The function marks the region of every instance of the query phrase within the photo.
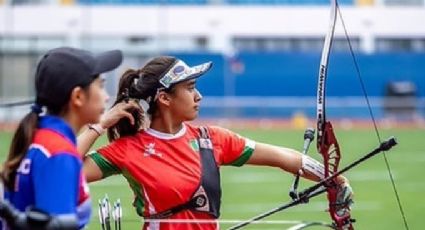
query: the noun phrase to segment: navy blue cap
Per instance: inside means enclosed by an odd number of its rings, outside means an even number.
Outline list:
[[[122,62],[123,56],[121,51],[117,50],[113,50],[102,53],[98,55],[94,55],[90,52],[85,50],[68,47],[60,47],[49,51],[43,56],[38,65],[35,77],[36,87],[36,102],[42,105],[51,106],[62,106],[67,102],[73,89],[78,86],[84,87],[90,84],[98,75],[112,70],[118,67]]]

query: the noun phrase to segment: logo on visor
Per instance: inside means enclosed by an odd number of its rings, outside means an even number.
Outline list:
[[[207,70],[208,70],[211,65],[211,63],[205,63],[201,65],[193,67],[190,67],[186,65],[187,64],[180,60],[178,60],[178,62],[166,73],[164,75],[159,81],[165,88],[168,88],[173,84],[183,81],[192,76],[196,77],[202,74]]]
[[[174,68],[173,73],[175,75],[179,75],[183,73],[185,68],[183,67],[185,66],[178,66]]]
[[[184,79],[187,77],[190,70],[190,69],[182,65],[179,65],[174,67],[159,81],[167,88],[172,84]]]

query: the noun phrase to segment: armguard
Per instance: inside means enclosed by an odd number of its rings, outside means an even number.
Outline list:
[[[314,159],[306,155],[302,155],[302,166],[301,170],[305,173],[306,172],[308,172],[319,177],[321,180],[324,179],[324,167],[321,163]]]

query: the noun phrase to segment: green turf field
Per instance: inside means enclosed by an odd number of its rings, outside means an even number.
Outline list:
[[[276,169],[245,166],[240,168],[234,167],[225,167],[221,169],[223,190],[222,213],[221,220],[242,220],[275,207],[289,200],[287,193],[293,177]],[[355,205],[351,215],[357,219],[356,229],[404,229],[400,213],[384,161],[383,157],[379,155],[347,173],[348,177],[355,192]],[[423,229],[425,208],[425,181],[422,177],[425,173],[425,131],[421,129],[382,130],[381,134],[384,138],[394,134],[398,139],[399,145],[387,154],[396,182],[410,229]],[[93,214],[91,223],[87,229],[94,230],[99,228],[97,210],[97,200],[107,193],[112,201],[120,197],[123,204],[123,230],[140,229],[141,219],[136,216],[131,206],[131,200],[133,196],[130,192],[126,183],[118,175],[90,185],[93,202]],[[342,166],[366,153],[377,145],[377,138],[372,130],[336,130],[343,154]],[[292,220],[329,221],[328,213],[324,212],[328,201],[322,196],[312,200],[307,204],[296,207],[270,217],[265,220]],[[270,131],[235,130],[240,133],[255,140],[300,149],[302,142],[303,131]],[[2,160],[4,159],[10,139],[11,133],[0,133],[0,147]],[[262,224],[252,226],[245,229],[286,229],[290,225],[278,225]],[[222,230],[230,226],[222,223]],[[304,187],[310,185],[303,182],[300,186]],[[104,139],[99,141],[97,145],[104,143]],[[319,155],[312,153],[319,160]]]

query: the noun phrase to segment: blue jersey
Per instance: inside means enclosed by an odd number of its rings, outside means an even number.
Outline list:
[[[52,116],[42,116],[39,120],[39,126],[37,130],[33,141],[28,150],[17,171],[15,182],[15,186],[12,191],[5,189],[5,198],[19,210],[24,211],[27,207],[32,206],[42,210],[53,215],[62,214],[76,214],[78,218],[80,229],[89,222],[91,211],[91,204],[88,186],[82,171],[82,160],[76,149],[76,138],[74,132],[62,119]]]

